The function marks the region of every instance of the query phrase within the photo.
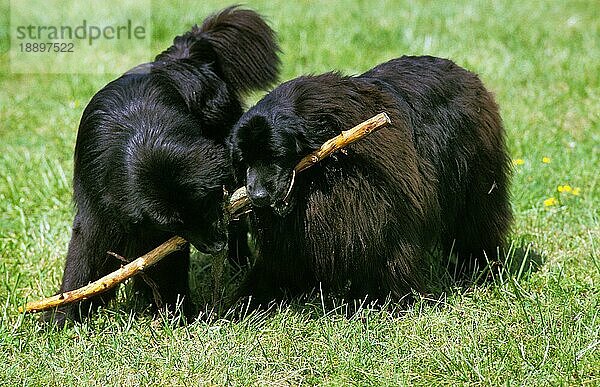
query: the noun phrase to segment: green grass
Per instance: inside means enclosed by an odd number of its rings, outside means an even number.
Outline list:
[[[235,309],[225,316],[181,326],[172,320],[130,313],[130,300],[121,292],[117,301],[87,322],[54,332],[39,325],[35,317],[16,312],[25,301],[54,293],[60,281],[73,213],[71,202],[72,155],[79,117],[89,98],[115,75],[13,75],[8,70],[8,6],[5,0],[0,3],[0,362],[0,385],[174,385],[195,384],[453,385],[457,384],[506,385],[600,385],[600,122],[600,9],[596,1],[488,1],[332,2],[248,1],[248,5],[265,14],[278,32],[283,52],[283,79],[335,69],[357,74],[385,60],[405,54],[429,54],[449,58],[480,75],[501,106],[512,158],[525,161],[515,168],[512,197],[516,218],[511,239],[516,247],[530,245],[543,259],[540,266],[477,286],[454,286],[431,299],[421,298],[410,308],[393,312],[363,308],[347,317],[341,308],[322,307],[318,298],[277,307],[273,311],[249,314]],[[168,47],[171,38],[223,5],[218,1],[189,1],[166,7],[153,3],[153,53]],[[199,300],[207,290],[207,259],[196,255],[194,281]],[[579,195],[557,191],[558,184],[579,188]],[[544,207],[544,199],[557,198],[557,205]]]

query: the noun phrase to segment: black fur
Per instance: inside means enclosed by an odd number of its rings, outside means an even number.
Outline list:
[[[78,132],[74,168],[74,200],[77,209],[60,292],[78,288],[118,268],[121,262],[106,253],[111,251],[130,258],[139,257],[175,234],[184,237],[200,250],[209,253],[222,249],[226,238],[225,227],[220,224],[224,186],[232,188],[233,175],[225,141],[232,126],[242,114],[240,95],[254,89],[264,88],[276,81],[279,66],[278,49],[273,32],[254,11],[231,7],[206,19],[203,25],[175,38],[173,46],[157,56],[154,62],[138,66],[106,86],[93,97],[83,113]],[[156,285],[162,301],[172,309],[180,301],[183,312],[189,315],[192,310],[188,286],[189,246],[181,252],[174,253],[146,272]],[[76,319],[114,296],[114,290],[99,297],[47,313],[45,317],[63,325],[65,318]],[[136,290],[150,294],[146,284],[136,280]]]
[[[297,294],[317,287],[353,298],[369,297],[381,300],[390,295],[395,299],[425,288],[424,255],[439,246],[445,255],[455,251],[464,264],[496,254],[497,248],[503,245],[512,217],[508,191],[510,169],[501,121],[496,104],[477,76],[444,59],[424,56],[391,60],[359,76],[349,77],[334,73],[300,77],[279,86],[243,115],[232,131],[231,142],[232,156],[255,207],[252,218],[253,232],[257,240],[259,257],[242,290],[242,295],[251,295],[261,303],[288,293]],[[296,176],[292,194],[286,199],[293,167],[300,159],[337,134],[383,111],[391,117],[391,125],[350,146],[346,155],[341,153]]]

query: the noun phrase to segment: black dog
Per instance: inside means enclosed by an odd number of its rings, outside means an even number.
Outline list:
[[[121,262],[106,253],[110,251],[128,257],[137,257],[156,247],[173,235],[183,236],[202,252],[212,253],[222,249],[226,240],[226,229],[220,224],[224,185],[232,189],[233,174],[225,142],[233,125],[243,113],[239,95],[251,90],[265,88],[276,81],[279,66],[278,49],[273,32],[256,12],[231,7],[206,19],[201,27],[194,26],[191,31],[175,38],[172,46],[156,57],[154,62],[139,66],[106,86],[93,97],[82,116],[76,143],[74,171],[74,199],[77,209],[60,292],[78,288],[118,268]],[[178,301],[187,316],[192,312],[188,286],[189,246],[183,251],[172,254],[147,272],[164,304],[173,309]],[[100,305],[114,295],[113,291],[93,299],[47,313],[45,317],[63,325],[65,318],[78,320],[94,306]],[[150,294],[146,284],[138,281],[135,285],[142,293]]]
[[[391,60],[357,77],[348,77],[334,73],[300,77],[279,86],[243,115],[232,131],[231,144],[233,161],[246,175],[246,188],[255,208],[251,221],[260,256],[242,291],[243,295],[252,295],[261,303],[282,295],[304,292],[316,286],[354,298],[369,297],[381,300],[390,295],[396,299],[424,288],[424,255],[438,247],[447,255],[452,251],[467,265],[474,260],[485,261],[484,251],[491,258],[503,244],[512,218],[508,195],[510,169],[501,121],[496,104],[477,76],[447,60],[423,56]],[[347,154],[339,154],[294,177],[292,171],[296,162],[332,137],[384,110],[391,117],[392,125],[349,147]]]

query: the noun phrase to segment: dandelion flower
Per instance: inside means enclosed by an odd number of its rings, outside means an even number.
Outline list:
[[[544,200],[543,205],[546,207],[553,206],[557,204],[558,202],[555,197],[551,197],[549,198]]]
[[[523,159],[514,159],[513,162],[514,165],[523,165],[525,163]]]
[[[580,189],[579,187],[575,187],[575,189],[574,187],[571,193],[576,196],[579,196],[580,194]]]
[[[544,156],[542,159],[542,162],[548,164],[546,163],[550,163],[551,159],[548,157]]]

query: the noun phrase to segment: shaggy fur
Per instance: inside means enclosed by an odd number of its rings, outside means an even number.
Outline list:
[[[512,218],[508,195],[509,163],[498,107],[477,76],[444,59],[425,56],[391,60],[359,76],[349,77],[334,73],[301,77],[280,85],[243,115],[232,131],[231,144],[233,161],[238,165],[238,177],[246,180],[246,188],[256,209],[252,216],[252,230],[257,240],[259,257],[242,290],[242,295],[251,295],[261,303],[288,294],[297,294],[317,287],[353,298],[369,297],[381,300],[390,295],[396,300],[424,288],[424,255],[439,246],[445,255],[453,251],[468,266],[475,260],[484,260],[484,251],[491,258],[503,244]],[[291,195],[286,199],[293,167],[302,157],[318,148],[326,140],[382,111],[389,113],[393,124],[348,147],[347,155],[341,153],[296,176]]]
[[[232,126],[242,114],[240,95],[251,90],[266,88],[276,80],[279,66],[278,49],[273,32],[256,12],[230,7],[208,18],[203,25],[175,38],[172,46],[156,57],[154,62],[138,66],[106,86],[93,97],[83,113],[78,132],[74,164],[74,200],[77,209],[60,292],[78,288],[118,268],[123,263],[108,254],[108,250],[133,259],[149,251],[174,235],[181,235],[202,252],[211,253],[222,249],[226,240],[226,229],[220,224],[224,185],[231,189],[233,178],[231,165],[225,142]],[[183,251],[171,254],[146,274],[154,282],[163,303],[173,309],[178,301],[186,315],[192,314],[188,283],[189,245]],[[66,318],[76,319],[111,298],[115,292],[111,291],[99,297],[53,311],[45,316],[61,325]],[[136,281],[136,290],[146,294],[150,293],[145,282]]]

